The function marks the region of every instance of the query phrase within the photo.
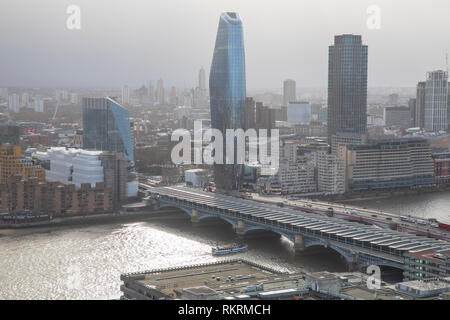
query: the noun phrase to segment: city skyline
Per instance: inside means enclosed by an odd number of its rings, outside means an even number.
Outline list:
[[[84,1],[79,2],[82,18],[81,30],[67,30],[65,26],[67,3],[56,4],[50,11],[45,5],[28,4],[23,7],[19,1],[2,5],[0,12],[0,26],[7,25],[15,30],[15,37],[6,36],[0,47],[3,53],[0,66],[4,71],[0,79],[0,86],[56,87],[121,87],[125,82],[134,88],[151,79],[163,78],[169,83],[178,87],[189,87],[196,83],[196,74],[200,66],[209,65],[214,33],[212,29],[214,14],[206,16],[203,12],[239,11],[248,23],[244,35],[248,43],[248,89],[279,88],[283,79],[294,78],[299,87],[326,87],[326,47],[331,41],[334,35],[348,33],[361,34],[373,51],[372,59],[369,63],[369,87],[413,87],[426,72],[445,68],[445,55],[450,49],[444,42],[434,42],[433,38],[445,37],[445,14],[450,4],[444,1],[435,1],[436,6],[419,7],[419,1],[409,1],[406,12],[403,5],[379,1],[382,22],[380,30],[369,30],[367,25],[369,1],[352,2],[345,19],[338,19],[344,13],[339,5],[323,0],[316,6],[306,3],[294,4],[287,0],[289,12],[282,6],[278,6],[272,1],[263,1],[257,8],[232,1],[226,5],[222,2],[211,4],[200,1],[193,1],[189,9],[182,3],[175,7],[171,3],[170,8],[176,16],[183,15],[186,10],[196,16],[195,23],[188,25],[182,20],[176,19],[183,29],[159,18],[144,20],[145,15],[153,16],[170,10],[164,3],[151,10],[144,4],[127,6],[119,1],[115,5],[93,6]],[[425,24],[414,31],[414,17],[419,16],[424,20],[433,18],[433,24]],[[286,13],[290,23],[260,24],[262,18],[276,21]],[[306,31],[308,25],[320,27],[313,38]],[[114,17],[118,15],[130,24],[114,25]],[[102,48],[92,37],[104,37],[106,43]],[[53,51],[54,44],[48,43],[47,38],[54,39],[59,48]],[[9,20],[21,9],[20,19]],[[118,36],[124,37],[122,43],[114,40]],[[182,64],[180,53],[180,47],[184,48]],[[303,41],[291,41],[300,37]],[[106,48],[108,55],[101,54]],[[38,76],[45,72],[46,78]],[[414,46],[414,55],[409,51]],[[194,34],[194,40],[187,36]],[[427,37],[431,33],[436,37]]]
[[[450,0],[395,0],[251,0],[126,0],[3,0],[0,6],[0,53],[0,270],[0,300],[147,300],[158,309],[161,300],[175,300],[173,306],[165,303],[161,310],[171,318],[220,318],[224,316],[279,315],[289,307],[278,308],[276,300],[291,300],[294,310],[313,301],[344,300],[450,300],[450,103],[448,22]]]

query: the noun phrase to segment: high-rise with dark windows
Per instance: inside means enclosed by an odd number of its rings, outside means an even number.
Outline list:
[[[361,35],[346,34],[335,36],[334,45],[329,47],[328,100],[328,140],[331,144],[331,137],[337,133],[348,133],[365,134],[367,127],[367,91],[368,47],[362,43]]]
[[[288,79],[283,82],[283,105],[286,106],[290,103],[288,102],[292,102],[297,100],[296,95],[296,83],[295,81],[291,79]]]
[[[86,149],[108,151],[114,151],[123,152],[133,164],[134,160],[132,138],[131,133],[129,112],[113,99],[108,98],[83,98],[83,148]]]
[[[211,123],[212,128],[219,129],[225,138],[226,129],[232,129],[245,128],[246,124],[246,91],[245,58],[242,21],[237,13],[233,12],[223,12],[220,17],[218,29],[209,80],[210,92]],[[216,187],[222,190],[229,190],[238,189],[241,183],[243,166],[239,165],[225,165],[216,164],[214,168]],[[224,150],[224,164],[226,155]],[[226,145],[224,142],[224,149]]]

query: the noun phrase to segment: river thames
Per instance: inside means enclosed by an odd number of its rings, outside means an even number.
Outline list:
[[[157,268],[217,261],[219,258],[211,256],[211,247],[217,244],[225,244],[235,240],[234,232],[228,224],[220,221],[208,222],[197,227],[192,226],[190,220],[180,213],[169,219],[148,220],[139,222],[106,224],[104,225],[12,230],[12,231],[0,230],[0,299],[114,299],[120,297],[120,274]],[[226,257],[230,258],[242,258],[266,265],[281,271],[295,271],[300,268],[309,271],[321,270],[338,271],[346,271],[346,265],[335,252],[320,248],[319,253],[303,257],[295,257],[291,243],[283,238],[279,238],[272,234],[266,234],[244,239],[249,246],[248,252]]]
[[[347,206],[349,204],[360,207],[364,207],[371,209],[385,211],[399,214],[400,215],[409,215],[427,219],[430,218],[435,218],[442,222],[450,224],[450,191],[443,192],[425,193],[419,194],[386,198],[379,198],[360,200],[353,200],[344,202]]]
[[[12,230],[0,230],[0,299],[115,299],[120,297],[120,273],[131,272],[216,261],[221,258],[211,256],[211,246],[235,241],[234,231],[227,223],[220,221],[202,222],[200,226],[193,226],[187,216],[181,213],[172,214],[164,218],[151,218],[144,221],[84,226],[58,227]],[[266,265],[278,270],[292,272],[297,270],[343,272],[348,267],[335,251],[322,248],[315,252],[301,257],[295,256],[292,244],[285,239],[268,233],[246,237],[245,243],[249,245],[249,251],[228,258],[242,258]],[[374,199],[346,202],[352,205],[427,218],[434,217],[442,221],[450,223],[450,192],[442,192],[392,198]]]

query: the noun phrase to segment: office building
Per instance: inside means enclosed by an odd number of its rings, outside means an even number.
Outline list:
[[[409,99],[408,104],[409,111],[410,115],[409,116],[409,128],[412,128],[416,126],[416,98],[411,98],[413,99]]]
[[[19,145],[20,143],[20,136],[22,131],[20,127],[10,120],[0,119],[0,146],[7,145],[5,144],[15,145]]]
[[[204,68],[202,67],[199,72],[199,79],[198,86],[200,90],[206,90],[206,74]]]
[[[283,82],[283,105],[286,106],[291,102],[295,101],[297,100],[296,95],[296,83],[295,81],[291,79],[288,79]]]
[[[335,37],[333,45],[329,47],[328,92],[328,141],[331,145],[331,136],[341,132],[348,133],[365,134],[367,127],[367,83],[368,61],[368,47],[362,44],[362,40],[360,35],[343,34]]]
[[[405,269],[404,274],[405,280],[416,280],[439,279],[448,278],[450,281],[450,252],[437,252],[432,250],[420,251],[416,252],[409,252],[405,254]]]
[[[396,93],[394,93],[389,95],[388,103],[392,105],[394,105],[398,104],[399,100],[399,95]]]
[[[251,97],[247,97],[246,100],[246,129],[256,129],[256,104],[255,100]]]
[[[334,135],[333,135],[331,139],[331,153],[333,154],[337,154],[340,149],[341,145],[342,146],[353,144],[359,144],[363,142],[363,141],[367,141],[367,135],[363,135],[348,133],[339,133]]]
[[[440,70],[427,73],[427,78],[425,86],[425,95],[424,126],[425,130],[432,132],[447,131],[448,124],[447,119],[448,115],[447,111],[448,87],[448,73],[441,70]]]
[[[328,194],[341,194],[345,192],[345,166],[342,160],[335,154],[330,153],[326,150],[322,150],[318,152],[317,179],[318,191]]]
[[[211,124],[212,128],[218,129],[224,134],[227,129],[232,129],[245,128],[246,124],[246,87],[245,64],[245,57],[242,22],[238,14],[234,12],[223,12],[220,17],[218,29],[209,80],[210,94]],[[238,189],[241,184],[243,172],[243,166],[239,165],[215,164],[214,171],[216,187],[220,190],[227,190]],[[224,163],[226,163],[226,151],[224,153]],[[224,142],[224,152],[227,145]]]
[[[416,96],[415,117],[415,127],[424,128],[425,114],[425,94],[426,82],[419,82],[416,89]]]
[[[281,194],[304,193],[317,192],[316,161],[315,149],[301,148],[300,147],[299,143],[291,141],[284,141],[280,149],[280,162],[277,177],[281,190]]]
[[[134,158],[130,119],[129,112],[114,100],[108,97],[106,98],[83,98],[83,148],[90,150],[113,151],[123,152],[134,165]]]
[[[265,106],[260,102],[255,103],[255,107],[256,129],[264,129],[268,130],[267,135],[270,136],[270,130],[275,128],[276,109],[271,108],[267,106]]]
[[[383,115],[385,124],[387,126],[397,126],[401,128],[406,129],[410,127],[410,108],[405,106],[397,106],[395,107],[386,107],[385,106]]]
[[[339,151],[338,154],[344,161],[346,168],[346,172],[345,183],[347,192],[362,192],[378,190],[384,190],[425,186],[430,186],[434,184],[434,171],[430,145],[424,138],[402,138],[398,139],[386,139],[372,140],[367,143],[357,145],[355,144],[346,145],[343,152]]]
[[[30,158],[26,158],[22,156],[22,150],[20,146],[3,145],[5,146],[0,146],[0,183],[6,183],[11,176],[19,176],[25,178],[30,178],[34,177],[41,181],[45,181],[45,171],[40,164]]]
[[[157,82],[156,94],[156,98],[157,102],[159,105],[163,105],[165,102],[164,92],[164,88],[163,79],[159,79]]]
[[[287,122],[292,123],[309,123],[311,120],[311,104],[308,102],[302,102],[292,101],[288,103],[287,108]]]
[[[124,85],[122,88],[122,104],[129,104],[130,102],[130,89],[128,85]]]

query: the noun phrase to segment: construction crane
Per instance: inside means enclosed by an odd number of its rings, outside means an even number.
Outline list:
[[[56,117],[59,107],[59,100],[56,104],[55,111],[51,120],[51,128],[54,128],[54,124]]]

